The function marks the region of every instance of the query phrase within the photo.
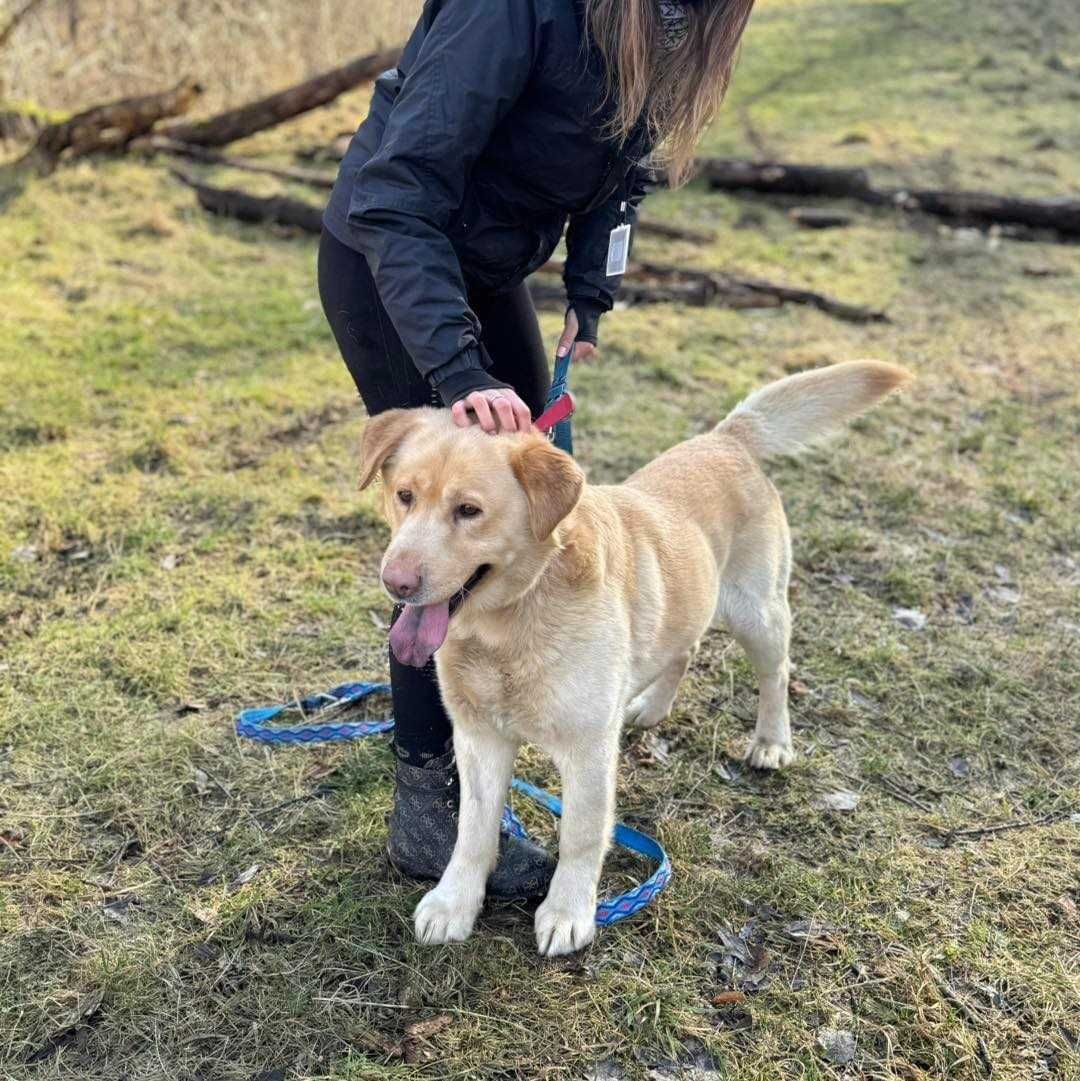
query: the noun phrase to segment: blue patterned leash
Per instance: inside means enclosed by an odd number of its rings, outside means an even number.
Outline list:
[[[571,455],[573,451],[571,417],[575,409],[574,399],[568,388],[569,373],[575,347],[571,345],[569,352],[564,356],[555,355],[553,382],[548,394],[543,412],[533,423],[539,431],[550,431],[552,441],[557,448]]]
[[[355,722],[335,722],[326,720],[290,725],[277,725],[270,723],[288,712],[299,713],[302,719],[333,710],[344,710],[372,695],[388,693],[390,688],[388,684],[360,682],[343,684],[326,692],[303,699],[294,705],[281,705],[243,710],[235,717],[236,734],[246,738],[270,744],[305,744],[354,740],[390,731],[395,726],[392,718]],[[659,843],[643,833],[622,824],[616,824],[613,833],[614,844],[657,862],[657,869],[644,881],[630,890],[599,902],[596,913],[596,924],[608,926],[630,917],[644,908],[666,887],[673,874],[669,858]],[[562,815],[562,803],[556,796],[514,777],[512,788],[558,816]],[[503,827],[518,837],[529,838],[525,828],[508,804],[503,811]]]

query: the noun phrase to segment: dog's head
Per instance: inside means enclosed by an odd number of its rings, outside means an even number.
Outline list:
[[[381,577],[388,594],[406,605],[389,634],[392,648],[400,662],[423,666],[445,639],[452,614],[464,603],[493,607],[511,600],[538,572],[557,543],[552,535],[578,502],[585,476],[570,457],[535,433],[490,436],[477,427],[457,428],[446,409],[401,409],[382,413],[368,421],[361,443],[361,489],[382,471],[383,501],[392,536],[381,563]]]

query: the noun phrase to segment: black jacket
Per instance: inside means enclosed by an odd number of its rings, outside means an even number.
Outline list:
[[[420,20],[397,66],[376,79],[370,112],[352,140],[324,216],[326,230],[367,257],[382,302],[412,359],[448,404],[472,390],[497,384],[484,370],[490,362],[479,341],[479,325],[465,298],[469,289],[495,293],[512,288],[549,259],[569,218],[565,283],[569,302],[586,318],[611,309],[619,278],[605,276],[609,231],[623,220],[632,222],[647,174],[639,163],[649,148],[642,132],[618,147],[602,136],[607,111],[602,59],[585,45],[582,0],[427,0]]]

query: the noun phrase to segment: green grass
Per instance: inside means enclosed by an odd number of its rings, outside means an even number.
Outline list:
[[[524,908],[491,908],[466,948],[422,950],[411,939],[410,914],[423,889],[388,872],[382,853],[392,765],[384,742],[268,753],[231,735],[235,709],[384,672],[384,604],[374,572],[385,534],[371,494],[355,492],[355,448],[362,416],[317,306],[312,240],[209,219],[162,168],[120,161],[71,167],[12,196],[0,217],[0,1007],[0,1076],[246,1079],[280,1068],[288,1078],[506,1077],[583,1078],[602,1063],[630,1078],[696,1061],[728,1079],[983,1077],[978,1037],[999,1078],[1080,1078],[1077,786],[1080,545],[1077,330],[1080,248],[980,239],[859,207],[848,230],[799,232],[778,203],[693,191],[653,197],[650,214],[719,229],[716,246],[642,244],[667,261],[737,268],[888,308],[892,323],[859,328],[804,309],[736,312],[668,307],[623,311],[605,321],[602,362],[577,374],[579,456],[595,480],[617,479],[675,440],[711,424],[750,387],[808,365],[871,355],[911,366],[920,382],[832,447],[773,469],[795,533],[795,675],[808,691],[792,703],[800,761],[781,776],[753,776],[737,762],[756,707],[750,669],[726,636],[709,636],[662,731],[670,756],[657,762],[641,734],[628,734],[619,785],[620,816],[660,836],[675,862],[676,880],[658,904],[568,962],[540,963]],[[778,157],[870,164],[885,178],[1076,194],[1080,36],[1071,4],[772,2],[755,15],[731,102],[706,149],[752,154],[745,118]],[[722,963],[722,933],[749,922],[767,954],[766,977],[741,1005],[715,1007],[712,997],[742,980]],[[244,148],[277,158],[350,125],[364,103],[354,98]],[[855,1064],[831,1066],[815,1040],[826,1026],[855,1033]],[[815,797],[841,787],[861,796],[850,814],[815,810]],[[1067,816],[1053,824],[977,837],[943,831]],[[891,618],[898,605],[927,613],[926,630],[907,631]],[[810,917],[833,928],[809,943],[784,929]],[[548,763],[528,751],[518,773],[552,784]],[[645,868],[613,858],[605,882],[612,889]],[[428,1037],[406,1037],[409,1025],[446,1014],[449,1023]],[[39,1063],[24,1062],[101,999]],[[527,808],[529,823],[551,840],[551,823]],[[1034,152],[1035,128],[1060,145]]]

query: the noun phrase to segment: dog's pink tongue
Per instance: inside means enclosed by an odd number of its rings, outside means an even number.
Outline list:
[[[425,665],[444,641],[447,633],[449,620],[449,602],[425,606],[406,605],[390,630],[389,641],[394,654],[399,662],[418,667]]]

